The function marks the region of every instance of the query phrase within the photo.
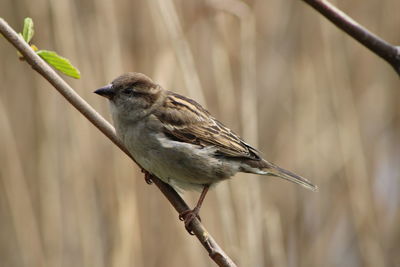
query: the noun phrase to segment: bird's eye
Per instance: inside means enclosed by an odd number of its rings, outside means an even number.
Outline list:
[[[127,88],[127,89],[122,90],[122,93],[125,95],[130,95],[134,92],[132,90]]]
[[[120,92],[123,92],[121,93],[127,96],[136,97],[138,97],[144,94],[141,92],[134,91],[132,88],[127,88],[125,89],[124,89]]]

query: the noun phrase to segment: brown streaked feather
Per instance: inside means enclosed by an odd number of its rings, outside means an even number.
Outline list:
[[[209,112],[196,102],[190,99],[172,92],[168,92],[163,106],[156,110],[154,114],[164,125],[164,133],[171,138],[178,141],[190,143],[204,147],[212,145],[217,148],[217,155],[229,157],[244,158],[251,160],[261,160],[258,151],[247,144],[238,136],[214,118],[210,116]]]

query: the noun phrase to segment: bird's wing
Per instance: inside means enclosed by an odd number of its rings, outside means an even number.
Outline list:
[[[205,147],[208,146],[216,146],[217,155],[229,157],[244,158],[254,160],[262,160],[258,151],[247,144],[238,136],[214,118],[198,103],[186,97],[170,92],[169,91],[164,104],[153,113],[163,124],[163,132],[169,137],[177,141],[189,143]]]

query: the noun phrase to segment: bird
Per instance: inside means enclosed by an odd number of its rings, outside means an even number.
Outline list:
[[[117,77],[111,83],[93,92],[108,99],[113,123],[116,133],[131,155],[140,166],[145,174],[146,181],[150,183],[150,176],[154,175],[180,192],[184,190],[194,190],[202,192],[195,207],[180,213],[179,218],[183,220],[187,230],[195,217],[199,217],[199,212],[209,188],[224,180],[228,179],[240,172],[279,177],[295,183],[313,191],[318,191],[317,187],[305,178],[282,168],[264,159],[259,151],[247,143],[230,129],[215,118],[197,102],[189,98],[165,89],[144,74],[135,72],[128,72]]]

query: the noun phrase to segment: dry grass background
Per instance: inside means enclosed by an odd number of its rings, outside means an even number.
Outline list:
[[[272,178],[242,175],[220,185],[209,194],[201,213],[205,225],[236,262],[241,266],[400,266],[400,163],[400,81],[391,67],[341,32],[301,1],[263,0],[242,1],[236,0],[191,1],[187,0],[112,1],[23,0],[1,0],[0,13],[15,29],[21,29],[24,16],[33,17],[36,27],[34,41],[39,47],[54,50],[67,57],[81,70],[82,80],[67,79],[86,100],[109,119],[107,102],[91,92],[123,72],[136,71],[145,73],[165,87],[194,98],[203,104],[218,118],[259,148],[268,159],[309,178],[320,187],[320,193],[312,193],[292,184]],[[3,39],[0,49],[0,266],[214,266],[195,238],[187,234],[176,214],[155,186],[146,185],[138,168],[26,64],[17,60],[16,51]],[[399,0],[341,0],[334,3],[360,22],[392,43],[400,44],[400,4]],[[190,191],[183,196],[192,206],[199,195]]]

